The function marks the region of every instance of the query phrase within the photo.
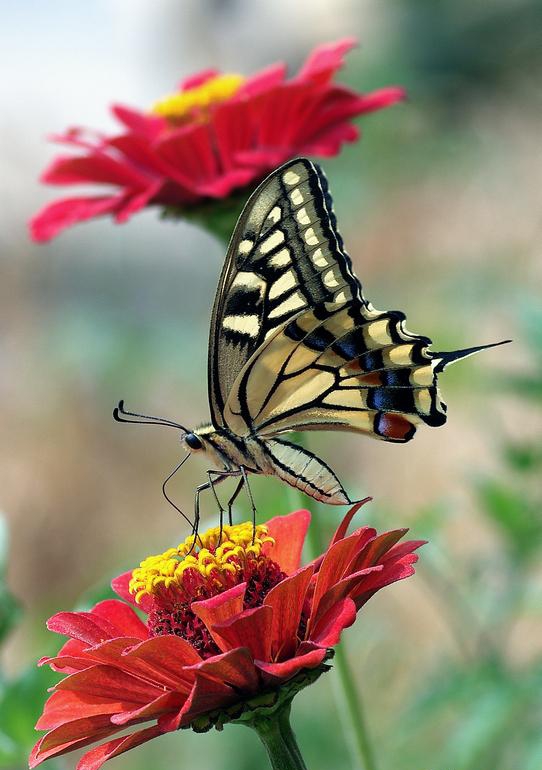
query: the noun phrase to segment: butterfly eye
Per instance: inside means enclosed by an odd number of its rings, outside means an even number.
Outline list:
[[[193,450],[198,450],[203,448],[203,445],[199,438],[193,433],[187,433],[184,439],[189,448]]]

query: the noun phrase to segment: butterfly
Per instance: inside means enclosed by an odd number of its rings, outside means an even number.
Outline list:
[[[214,468],[207,472],[208,481],[196,489],[195,516],[199,520],[199,493],[211,488],[222,512],[214,486],[230,476],[240,477],[229,507],[245,483],[254,509],[247,478],[249,474],[273,475],[322,503],[340,505],[352,502],[332,469],[314,454],[282,436],[293,431],[352,431],[390,442],[403,443],[412,439],[419,425],[440,426],[446,422],[446,407],[439,394],[437,377],[448,364],[494,345],[484,345],[451,352],[432,352],[430,338],[408,332],[402,311],[378,311],[365,298],[338,230],[326,178],[319,165],[301,157],[282,166],[269,175],[250,197],[234,229],[218,285],[211,318],[208,363],[208,386],[211,421],[192,431],[173,421],[127,411],[122,400],[113,415],[120,422],[147,422],[179,428],[182,442],[189,453],[205,455]]]

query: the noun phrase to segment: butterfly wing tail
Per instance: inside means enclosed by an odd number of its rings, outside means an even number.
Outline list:
[[[492,343],[449,352],[438,352],[432,353],[432,358],[438,362],[434,368],[435,373],[439,373],[444,370],[445,367],[454,362],[474,354],[480,351],[512,342],[512,340],[505,340],[496,343]]]
[[[275,475],[293,487],[298,489],[318,501],[334,505],[346,505],[352,502],[336,476],[328,466],[309,451],[287,441],[276,439],[258,440],[260,451],[264,455],[266,471],[270,474]]]

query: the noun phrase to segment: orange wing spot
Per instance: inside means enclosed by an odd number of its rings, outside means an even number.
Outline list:
[[[414,434],[416,429],[414,425],[401,415],[392,413],[382,413],[379,417],[375,426],[377,434],[389,439],[404,442],[410,440]]]
[[[378,386],[383,385],[381,374],[378,372],[370,372],[368,373],[362,374],[357,377],[358,382],[363,385]]]

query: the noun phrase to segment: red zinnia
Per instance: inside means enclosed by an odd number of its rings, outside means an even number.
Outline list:
[[[79,155],[57,157],[41,177],[43,182],[56,185],[90,183],[110,185],[115,189],[104,195],[62,199],[47,206],[32,219],[30,224],[32,239],[46,242],[70,225],[109,213],[120,223],[147,205],[154,204],[186,208],[207,200],[226,198],[232,191],[260,180],[267,172],[296,155],[332,156],[338,153],[343,142],[357,140],[360,131],[350,122],[353,117],[388,106],[404,97],[403,89],[390,86],[364,95],[332,82],[336,71],[342,66],[344,56],[356,43],[350,38],[335,43],[319,46],[310,55],[298,74],[287,81],[284,64],[276,64],[248,78],[207,70],[182,81],[178,92],[159,101],[151,111],[143,112],[118,105],[112,107],[113,114],[123,125],[122,133],[110,137],[74,128],[53,139],[84,151]]]
[[[256,695],[277,695],[294,686],[296,678],[317,674],[331,647],[337,644],[342,630],[354,622],[356,613],[379,588],[412,575],[420,540],[397,544],[406,530],[397,530],[378,535],[374,529],[365,526],[346,536],[348,526],[359,504],[343,520],[325,553],[309,565],[300,568],[300,555],[311,516],[306,510],[275,518],[254,530],[250,523],[225,528],[219,545],[217,528],[199,536],[197,549],[191,549],[192,539],[158,556],[149,557],[132,573],[126,573],[112,583],[124,601],[110,600],[99,603],[89,612],[61,612],[48,621],[49,629],[70,637],[57,656],[40,661],[67,675],[55,687],[36,726],[49,732],[37,742],[30,759],[31,768],[48,758],[100,741],[131,726],[137,726],[132,733],[110,740],[84,754],[78,770],[96,770],[107,760],[164,733],[189,726],[199,731],[240,716]],[[144,623],[127,601],[147,614]]]

